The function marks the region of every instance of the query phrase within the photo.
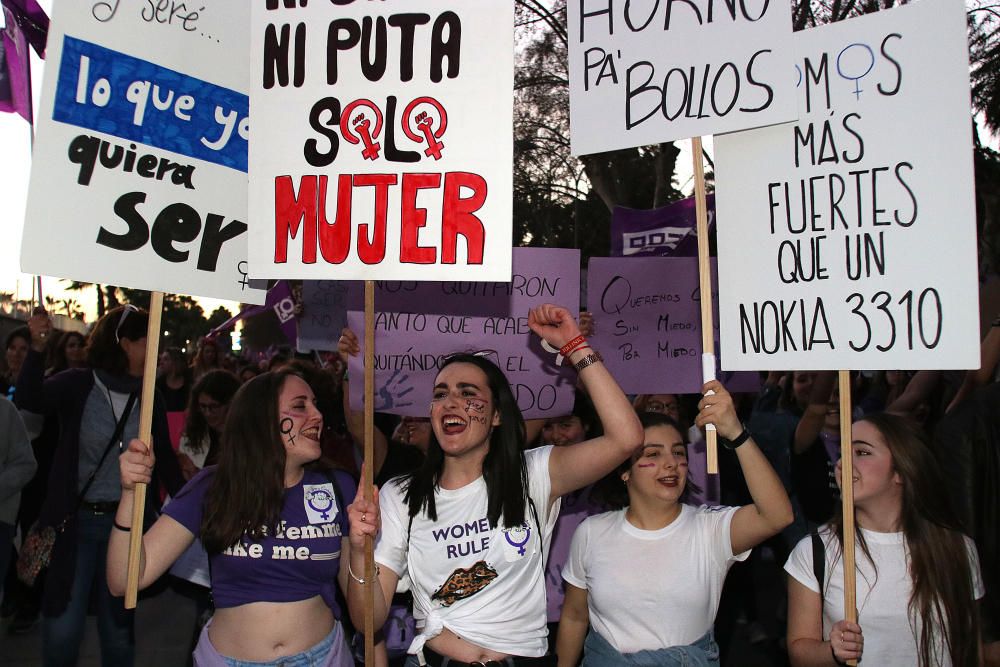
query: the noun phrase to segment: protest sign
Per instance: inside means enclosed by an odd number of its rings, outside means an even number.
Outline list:
[[[792,27],[789,3],[747,0],[720,3],[709,0],[696,0],[636,3],[623,0],[573,0],[568,3],[569,33],[571,147],[574,155],[586,154],[744,129],[793,120],[796,116],[791,42]]]
[[[255,120],[250,155],[251,265],[256,278],[424,280],[509,280],[511,274],[512,208],[513,4],[507,0],[426,0],[415,13],[413,3],[391,0],[382,2],[322,3],[255,2],[252,6],[252,58],[256,84],[251,94]]]
[[[965,7],[957,0],[916,3],[796,34],[800,119],[797,123],[718,137],[715,141],[719,215],[728,222],[718,228],[723,369],[736,370],[784,368],[809,369],[976,368],[979,364],[976,235]]]
[[[321,281],[305,280],[303,284],[303,312],[298,321],[298,338],[297,347],[300,351],[313,350],[329,351],[336,350],[341,330],[346,326],[346,302],[348,283],[341,281]]]
[[[511,282],[432,282],[376,281],[375,354],[375,410],[403,415],[427,416],[435,378],[442,358],[451,353],[470,350],[488,357],[506,374],[525,418],[566,415],[572,410],[576,373],[568,363],[557,364],[557,352],[544,349],[539,338],[527,327],[529,309],[547,302],[564,306],[577,316],[580,284],[579,250],[571,249],[514,248],[513,271]],[[349,297],[348,325],[357,333],[363,328],[359,286],[355,285]],[[361,410],[362,382],[351,381],[351,404],[354,409]],[[348,368],[352,378],[362,377],[362,357],[353,357]]]
[[[588,309],[594,317],[595,332],[592,338],[595,348],[601,350],[606,365],[627,393],[643,394],[664,393],[700,393],[703,382],[702,375],[700,301],[698,258],[641,257],[637,258],[591,258],[587,274]],[[760,377],[755,373],[737,373],[721,372],[717,365],[716,376],[730,391],[758,391]],[[713,306],[717,309],[718,294],[713,294]],[[712,259],[711,265],[714,274],[715,263]],[[718,342],[718,328],[714,338]]]
[[[21,257],[23,271],[93,282],[261,303],[266,293],[250,286],[247,276],[247,148],[249,68],[248,63],[249,11],[241,0],[206,0],[193,9],[175,4],[171,12],[151,3],[57,1],[49,34],[46,70],[38,122]]]
[[[641,257],[652,256],[697,257],[696,204],[694,196],[655,209],[643,210],[617,206],[613,209],[611,225],[611,256]],[[714,194],[706,197],[709,229],[715,224]]]

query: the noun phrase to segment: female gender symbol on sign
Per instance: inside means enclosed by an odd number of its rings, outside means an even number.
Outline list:
[[[402,125],[404,134],[413,141],[417,143],[427,143],[427,147],[423,153],[427,156],[439,161],[445,144],[439,141],[447,129],[447,113],[442,104],[432,97],[423,96],[415,99],[408,104],[404,111]],[[434,119],[427,111],[421,111],[411,121],[411,115],[419,104],[427,104],[433,107],[437,112],[437,129],[433,129]]]
[[[849,45],[842,50],[837,58],[837,71],[840,76],[847,80],[853,80],[855,83],[855,91],[856,99],[859,99],[861,91],[859,81],[870,73],[874,65],[875,58],[872,50],[868,45],[861,43],[855,43]],[[864,69],[864,71],[854,75],[849,74],[844,72],[844,63],[845,57],[853,48],[856,55],[852,56],[846,58],[847,64],[851,69],[859,70]],[[863,52],[867,52],[867,66],[864,65],[865,56]]]

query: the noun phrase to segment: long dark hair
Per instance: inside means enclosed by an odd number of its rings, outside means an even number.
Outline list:
[[[980,624],[974,599],[973,580],[966,538],[954,511],[942,473],[925,434],[908,419],[885,413],[875,413],[862,418],[880,432],[892,455],[893,469],[900,477],[902,489],[900,523],[909,556],[909,571],[912,581],[912,592],[908,605],[909,622],[915,637],[919,637],[918,655],[920,667],[930,667],[941,663],[943,656],[938,655],[938,640],[941,639],[954,667],[972,667],[979,664]],[[843,551],[843,508],[838,504],[831,523]],[[857,530],[856,538],[865,556],[875,566],[862,532]]]
[[[81,346],[85,348],[87,340],[84,335],[76,331],[69,331],[60,336],[55,346],[52,350],[51,357],[52,363],[47,373],[51,375],[60,372],[69,368],[69,363],[66,352],[66,348],[71,340],[78,340]]]
[[[506,377],[498,367],[486,358],[466,353],[458,353],[446,358],[440,369],[455,363],[471,364],[484,371],[494,404],[500,416],[500,424],[492,429],[488,451],[483,462],[483,475],[488,495],[488,519],[492,527],[499,526],[502,517],[504,527],[512,528],[524,524],[528,481],[523,452],[526,442],[526,430],[524,421]],[[443,472],[445,457],[438,441],[432,432],[426,456],[422,466],[402,480],[410,517],[416,516],[425,508],[430,521],[437,521],[434,493]]]
[[[148,320],[148,313],[144,310],[129,306],[119,306],[107,312],[95,325],[88,340],[86,353],[88,366],[96,370],[103,370],[114,375],[126,375],[128,371],[128,359],[119,341],[126,338],[133,341],[138,341],[147,336]]]
[[[243,385],[232,399],[223,431],[217,471],[206,496],[201,529],[202,542],[209,553],[218,553],[233,545],[246,534],[251,540],[259,540],[275,532],[283,504],[285,491],[284,476],[286,453],[279,426],[279,395],[287,378],[299,374],[286,370],[259,375]]]
[[[184,434],[188,440],[188,444],[193,451],[200,452],[206,439],[212,440],[214,436],[199,406],[199,396],[207,395],[223,406],[229,405],[241,384],[238,378],[229,371],[221,370],[215,370],[207,373],[198,380],[190,392],[185,423]]]

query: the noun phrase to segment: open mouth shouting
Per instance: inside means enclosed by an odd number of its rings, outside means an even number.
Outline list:
[[[679,475],[675,474],[670,474],[657,478],[657,482],[662,485],[668,488],[676,488],[679,484],[680,479]]]
[[[320,440],[321,430],[321,425],[316,424],[310,425],[304,428],[300,431],[300,435],[304,438],[318,442]]]
[[[447,414],[442,419],[442,432],[446,435],[455,435],[460,434],[468,428],[468,421],[464,418],[456,414]]]

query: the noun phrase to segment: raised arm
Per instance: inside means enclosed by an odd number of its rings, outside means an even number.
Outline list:
[[[742,507],[734,514],[731,524],[730,531],[733,554],[740,554],[779,532],[794,520],[792,507],[786,491],[780,479],[754,441],[748,434],[738,416],[730,394],[720,382],[713,380],[703,386],[702,394],[715,393],[703,397],[699,403],[699,412],[695,422],[697,426],[702,427],[709,423],[715,424],[719,437],[738,443],[735,450],[747,484],[753,503]]]
[[[604,431],[602,436],[568,447],[554,448],[550,458],[551,498],[554,499],[598,480],[627,458],[643,441],[643,432],[638,417],[624,393],[594,351],[589,346],[568,352],[567,361],[578,369],[580,380],[593,402]],[[530,328],[553,348],[560,349],[580,337],[580,329],[568,310],[559,306],[546,304],[530,310],[528,321]]]
[[[136,483],[151,484],[154,456],[148,447],[140,440],[132,439],[128,449],[120,458],[122,492],[108,544],[106,573],[109,590],[115,596],[123,596],[126,591],[130,530],[142,530],[143,525],[131,526]],[[177,521],[163,514],[143,536],[141,544],[139,570],[139,590],[144,589],[154,582],[174,563],[193,541],[195,536]],[[122,530],[119,526],[131,529]]]

